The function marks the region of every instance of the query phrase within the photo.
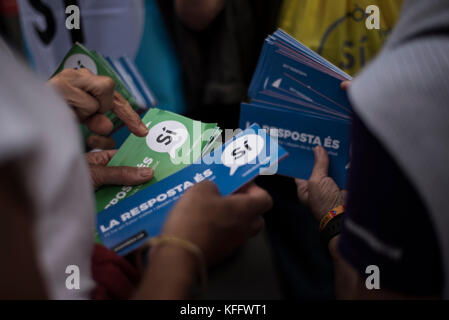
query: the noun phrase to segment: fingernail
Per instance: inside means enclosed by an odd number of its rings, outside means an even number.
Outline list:
[[[138,168],[139,174],[142,178],[148,178],[152,176],[154,172],[155,171],[151,168]]]
[[[141,129],[146,133],[144,134],[148,134],[149,131],[147,127],[144,123],[141,123],[140,125]]]

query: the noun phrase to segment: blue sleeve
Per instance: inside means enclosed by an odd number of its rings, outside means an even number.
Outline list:
[[[186,112],[184,93],[182,81],[182,71],[171,39],[167,31],[158,5],[155,0],[145,0],[145,25],[141,43],[135,62],[146,82],[155,94],[160,105],[166,110],[182,114]]]

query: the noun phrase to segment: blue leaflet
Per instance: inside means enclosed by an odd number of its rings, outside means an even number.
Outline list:
[[[269,132],[272,137],[277,137],[279,145],[289,152],[289,157],[280,163],[277,173],[283,175],[304,179],[309,179],[313,167],[314,161],[313,148],[319,145],[324,146],[329,153],[330,161],[330,165],[329,174],[341,188],[346,188],[346,176],[349,165],[350,133],[350,123],[338,120],[324,119],[308,115],[304,113],[258,104],[242,104],[240,127],[245,128],[251,121],[256,123]]]
[[[318,99],[315,97],[320,97],[319,103],[327,103],[328,107],[336,111],[349,115],[351,112],[350,104],[346,94],[340,87],[342,79],[327,73],[323,70],[329,71],[329,69],[320,69],[316,66],[308,65],[302,61],[295,60],[276,51],[268,50],[269,54],[265,59],[271,63],[264,63],[265,68],[262,72],[258,73],[258,78],[253,79],[249,94],[251,98],[255,97],[259,91],[266,89],[270,87],[281,88],[294,93],[298,92],[313,99]]]
[[[250,104],[242,104],[240,118],[240,128],[246,128],[249,124],[256,123],[269,130],[270,134],[277,135],[279,142],[290,154],[289,158],[280,164],[277,173],[308,180],[314,163],[313,148],[320,145],[326,148],[330,157],[330,175],[342,189],[346,186],[346,177],[350,159],[350,130],[352,110],[346,92],[340,88],[342,80],[351,80],[350,76],[281,30],[280,29],[266,39],[260,58],[249,89],[249,95],[252,99]]]
[[[181,197],[184,192],[195,184],[207,179],[216,182],[222,196],[230,195],[252,180],[262,172],[271,170],[276,171],[279,161],[287,156],[287,152],[276,143],[275,139],[270,138],[259,126],[253,125],[233,138],[220,148],[208,155],[204,156],[201,162],[190,166],[147,188],[109,208],[97,214],[97,230],[103,244],[121,255],[127,254],[141,245],[151,237],[157,236],[161,231],[167,216],[173,206]]]

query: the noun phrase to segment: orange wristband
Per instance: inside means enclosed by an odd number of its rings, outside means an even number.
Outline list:
[[[320,221],[320,223],[319,228],[320,232],[324,230],[328,223],[334,218],[345,212],[345,208],[346,209],[344,205],[340,205],[327,213]]]

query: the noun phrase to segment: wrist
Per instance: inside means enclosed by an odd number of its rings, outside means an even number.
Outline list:
[[[341,218],[339,216],[345,213],[346,209],[347,208],[343,205],[339,205],[330,210],[325,214],[323,215],[319,221],[319,229],[321,233],[333,219]]]
[[[189,255],[184,249],[173,246],[157,244],[151,247],[149,258],[149,264],[141,283],[133,298],[135,299],[144,300],[148,299],[165,300],[186,299],[190,297],[190,291],[196,281],[197,271],[197,265],[194,258]]]
[[[148,244],[154,251],[152,254],[150,251],[150,258],[157,259],[161,259],[160,255],[165,259],[170,259],[177,265],[184,265],[185,267],[184,274],[190,275],[195,274],[201,281],[203,289],[206,289],[207,275],[207,268],[203,252],[196,244],[188,240],[182,238],[166,235],[161,235],[150,240]],[[170,249],[163,249],[168,248]]]
[[[320,235],[321,241],[323,245],[328,250],[332,240],[340,234],[342,225],[343,217],[345,210],[345,206],[338,206],[324,215],[320,221],[319,226]]]
[[[334,261],[338,256],[338,245],[340,237],[340,235],[338,235],[334,237],[329,241],[328,248],[330,255]]]
[[[175,273],[181,276],[195,278],[199,271],[198,264],[194,256],[183,248],[181,247],[161,243],[152,246],[150,250],[149,259],[149,263],[150,265],[155,263],[170,264],[176,267],[177,271]]]
[[[323,211],[318,212],[316,215],[318,222],[321,222],[324,217],[331,212],[339,208],[344,207],[345,207],[345,205],[342,201],[342,203],[336,203],[335,205],[329,206],[325,209],[323,209]]]

